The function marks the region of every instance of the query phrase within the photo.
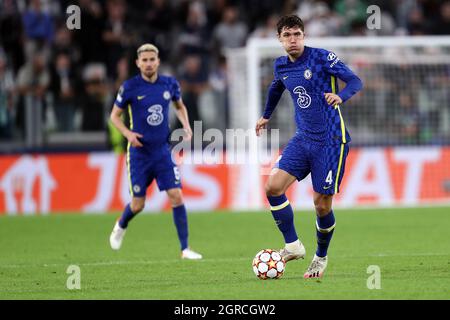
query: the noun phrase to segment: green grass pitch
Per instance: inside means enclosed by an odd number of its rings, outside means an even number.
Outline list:
[[[204,255],[203,261],[185,261],[179,259],[179,246],[171,214],[143,214],[131,222],[121,250],[114,253],[109,247],[109,235],[117,214],[101,215],[62,215],[0,218],[0,299],[253,299],[450,299],[450,208],[435,208],[360,210],[335,210],[337,225],[329,251],[329,264],[323,279],[303,279],[303,275],[315,251],[314,213],[303,210],[295,213],[296,228],[307,250],[307,259],[289,262],[283,277],[278,280],[257,280],[250,265],[254,256],[260,249],[268,248],[279,249],[282,245],[282,238],[269,212],[238,213],[224,212],[189,214],[190,246]],[[69,265],[79,265],[81,272],[81,290],[67,290],[66,283],[69,276],[66,272]],[[366,271],[370,265],[379,266],[381,273],[381,289],[367,289],[367,280],[372,275]]]

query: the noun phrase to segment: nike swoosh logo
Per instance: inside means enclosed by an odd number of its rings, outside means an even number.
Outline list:
[[[323,189],[326,190],[332,187],[333,186],[329,186],[325,187],[324,185]]]
[[[138,96],[137,99],[140,100],[144,99],[146,96],[145,95],[143,96]]]
[[[283,80],[286,80],[288,77],[289,76],[285,76],[284,75]]]

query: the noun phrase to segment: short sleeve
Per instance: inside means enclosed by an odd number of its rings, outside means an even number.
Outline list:
[[[351,97],[357,92],[361,90],[363,86],[361,79],[346,65],[339,59],[335,53],[324,50],[323,49],[322,62],[325,72],[342,80],[346,83],[346,87],[341,91],[338,94],[341,98],[343,102],[347,101]]]
[[[331,75],[335,76],[346,82],[355,75],[352,70],[340,60],[340,59],[334,52],[323,50],[322,53],[322,64],[326,72]]]
[[[171,85],[171,93],[172,101],[177,101],[181,99],[181,91],[179,82],[174,78],[173,79]]]
[[[116,104],[119,108],[123,109],[128,105],[129,101],[129,91],[130,91],[127,87],[125,83],[124,82],[120,88],[119,88],[117,96],[115,102],[115,106]]]

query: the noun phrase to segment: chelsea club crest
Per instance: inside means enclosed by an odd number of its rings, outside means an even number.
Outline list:
[[[308,70],[305,70],[304,74],[304,78],[308,80],[311,79],[312,75],[312,73],[310,69],[306,69]]]
[[[163,95],[164,99],[169,100],[171,97],[171,95],[169,91],[164,91]]]

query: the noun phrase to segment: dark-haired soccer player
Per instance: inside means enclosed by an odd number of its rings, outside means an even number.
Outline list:
[[[327,251],[335,226],[335,219],[332,208],[333,195],[339,192],[339,186],[344,175],[345,163],[349,148],[350,137],[346,129],[340,108],[342,104],[362,88],[362,82],[334,53],[323,49],[309,47],[304,45],[305,34],[303,21],[293,14],[281,18],[277,25],[278,38],[288,55],[277,58],[274,64],[274,79],[270,86],[263,116],[256,123],[256,132],[258,136],[266,126],[284,90],[288,90],[293,100],[297,129],[296,133],[285,148],[281,157],[273,169],[265,187],[266,194],[271,207],[272,214],[285,240],[285,246],[280,252],[286,261],[305,257],[305,248],[298,238],[294,225],[293,210],[284,193],[295,180],[300,181],[311,173],[314,195],[314,202],[317,218],[316,222],[317,236],[317,250],[309,267],[305,273],[303,278],[314,278],[322,276],[327,265]],[[345,88],[339,92],[336,77],[347,83]]]
[[[173,101],[176,109],[176,115],[182,124],[186,134],[185,139],[191,139],[192,131],[189,122],[186,108],[181,98],[179,85],[175,78],[157,74],[160,61],[157,48],[151,44],[143,44],[137,51],[137,58],[136,63],[140,71],[140,74],[124,82],[119,91],[110,118],[112,122],[128,140],[127,163],[130,192],[132,196],[131,203],[127,205],[121,217],[116,223],[110,236],[110,244],[113,250],[120,249],[128,224],[133,217],[144,209],[146,190],[155,178],[160,191],[166,191],[173,210],[174,221],[181,246],[181,257],[185,259],[202,259],[201,255],[190,249],[188,245],[188,229],[186,208],[184,206],[179,172],[171,157],[170,147],[168,143],[170,131],[168,122],[170,101]],[[126,127],[121,118],[122,113],[127,107],[130,117],[130,130]]]

